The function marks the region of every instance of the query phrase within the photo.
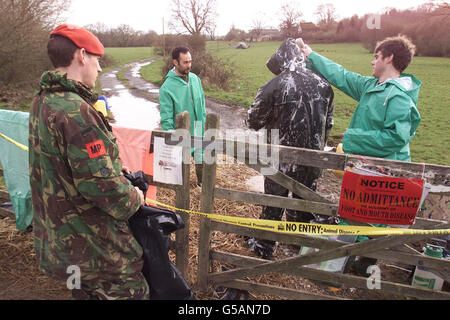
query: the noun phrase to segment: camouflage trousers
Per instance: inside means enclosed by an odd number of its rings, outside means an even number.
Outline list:
[[[142,273],[140,273],[136,276],[125,280],[122,279],[118,281],[106,281],[102,279],[82,280],[81,283],[81,289],[72,289],[72,298],[75,300],[149,300],[149,287]]]

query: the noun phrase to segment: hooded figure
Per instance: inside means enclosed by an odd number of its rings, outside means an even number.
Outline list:
[[[299,48],[293,39],[287,39],[267,62],[267,66],[276,76],[261,87],[248,113],[247,123],[250,129],[257,130],[264,128],[268,130],[279,129],[280,145],[318,150],[323,150],[326,144],[328,136],[333,124],[334,98],[334,93],[329,83],[318,75],[306,68],[305,62]],[[280,163],[279,169],[285,174],[313,190],[316,191],[316,182],[321,173],[321,169],[290,164]],[[275,242],[271,241],[250,239],[248,243],[252,250],[264,258],[271,259]],[[297,222],[309,222],[316,217],[312,213],[290,210],[286,210],[286,220]],[[265,177],[264,189],[266,194],[281,196],[288,196],[289,191]],[[269,207],[264,207],[260,219],[281,220],[284,209]],[[300,197],[293,195],[296,199]]]

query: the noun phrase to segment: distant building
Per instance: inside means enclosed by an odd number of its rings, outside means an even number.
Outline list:
[[[282,39],[283,36],[281,32],[277,29],[264,29],[258,30],[252,29],[249,33],[251,37],[250,41],[252,40],[257,42],[266,41],[278,40]]]
[[[245,41],[254,41],[258,42],[265,41],[275,41],[284,39],[284,35],[280,30],[276,29],[263,29],[259,30],[257,29],[253,29],[249,31],[249,37]],[[302,31],[301,32],[302,36],[304,34],[306,35],[314,33],[320,30],[314,23],[310,22],[301,22],[300,25]]]
[[[276,29],[265,29],[257,30],[259,29],[254,29],[249,31],[249,38],[246,39],[246,41],[254,41],[258,42],[265,41],[273,41],[284,40],[284,35],[280,30]],[[314,23],[310,22],[301,22],[300,25],[302,31],[301,35],[309,35],[319,31],[319,29]]]

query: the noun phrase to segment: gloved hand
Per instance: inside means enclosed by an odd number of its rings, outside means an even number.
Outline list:
[[[124,166],[123,169],[124,172],[129,171],[127,172],[130,172],[123,175],[128,179],[138,192],[139,195],[141,199],[141,206],[145,205],[145,201],[146,193],[149,187],[149,183],[146,176],[145,175],[142,171],[140,171],[133,173],[128,168]]]
[[[145,204],[145,200],[143,192],[137,187],[135,187],[135,188],[138,193],[140,197],[140,202],[141,206],[144,206]]]
[[[296,43],[305,56],[306,57],[308,58],[311,53],[312,53],[312,49],[307,45],[303,42],[302,38],[298,38],[297,40],[296,38]]]

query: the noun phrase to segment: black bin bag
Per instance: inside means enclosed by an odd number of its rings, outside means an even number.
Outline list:
[[[195,300],[194,295],[192,291],[181,273],[171,262],[168,255],[170,247],[170,234],[185,227],[181,217],[172,211],[146,206],[142,206],[128,221],[131,230],[134,236],[143,249],[143,256],[144,264],[142,272],[150,288],[150,300]],[[129,179],[132,183],[140,188],[144,184]]]
[[[184,224],[180,216],[171,211],[158,209],[151,207],[143,206],[139,210],[133,217],[129,219],[129,224],[134,236],[143,249],[144,266],[142,271],[150,287],[150,300],[193,300],[194,296],[189,286],[180,272],[171,262],[168,256],[168,252],[170,247],[170,234],[184,227]]]

